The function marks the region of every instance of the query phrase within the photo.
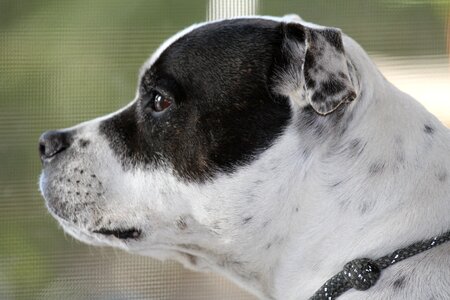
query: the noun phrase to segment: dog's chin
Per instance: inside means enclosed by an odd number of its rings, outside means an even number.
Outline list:
[[[144,240],[142,230],[134,228],[128,229],[110,229],[102,228],[98,230],[90,231],[82,229],[65,220],[55,216],[62,227],[64,231],[76,239],[86,244],[97,246],[108,246],[122,249],[128,252],[140,255],[147,256],[163,261],[168,260],[174,260],[184,265],[185,267],[195,271],[210,271],[209,267],[202,263],[202,256],[197,253],[181,248],[183,247],[164,245],[160,244],[156,245],[148,245]]]

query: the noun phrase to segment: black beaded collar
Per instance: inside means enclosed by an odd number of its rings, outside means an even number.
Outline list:
[[[400,261],[444,243],[450,240],[450,231],[442,235],[438,236],[431,239],[415,243],[407,247],[397,250],[390,254],[375,260],[373,260],[366,258],[355,259],[345,264],[344,268],[325,283],[309,300],[333,300],[351,288],[358,290],[367,290],[375,284],[380,276],[382,270]]]

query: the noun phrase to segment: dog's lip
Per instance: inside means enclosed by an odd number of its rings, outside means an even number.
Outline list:
[[[142,236],[142,231],[139,229],[133,227],[128,229],[119,228],[111,229],[106,228],[102,228],[93,231],[94,233],[103,234],[101,235],[111,236],[111,235],[119,239],[125,240],[130,239],[137,239]]]

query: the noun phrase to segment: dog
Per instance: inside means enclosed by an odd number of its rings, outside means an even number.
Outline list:
[[[175,259],[192,270],[219,272],[261,299],[308,299],[349,261],[360,257],[377,258],[414,243],[450,230],[450,134],[447,128],[410,96],[400,91],[385,79],[361,47],[338,29],[308,23],[295,16],[282,17],[243,17],[193,25],[167,40],[141,68],[135,99],[120,111],[66,129],[46,132],[40,137],[39,148],[43,169],[40,179],[40,189],[51,214],[68,234],[88,244],[110,246],[159,259]],[[384,270],[376,284],[365,291],[350,289],[338,299],[450,299],[450,242],[406,259]]]

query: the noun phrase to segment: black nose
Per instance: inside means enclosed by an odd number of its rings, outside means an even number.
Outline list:
[[[72,140],[72,134],[68,131],[47,131],[40,136],[39,143],[39,149],[40,157],[42,162],[51,158],[70,147]]]

